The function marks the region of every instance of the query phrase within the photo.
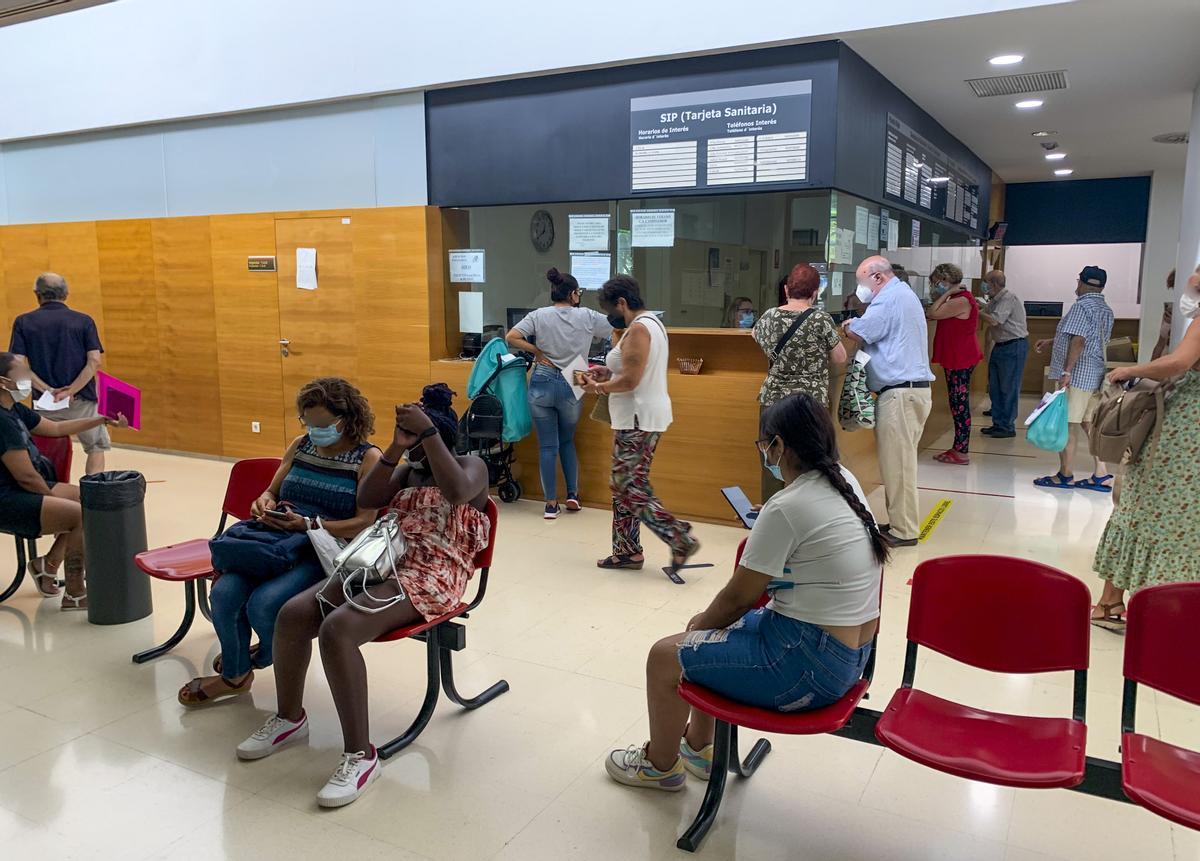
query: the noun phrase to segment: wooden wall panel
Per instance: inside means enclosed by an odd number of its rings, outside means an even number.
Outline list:
[[[426,211],[418,206],[357,211],[353,218],[353,245],[355,306],[357,310],[357,372],[355,381],[370,402],[376,415],[376,442],[383,444],[391,437],[394,405],[415,400],[429,380],[430,294],[427,277]]]
[[[165,435],[164,446],[171,449],[217,455],[223,454],[220,392],[209,219],[205,217],[155,219],[153,223],[153,259],[156,290],[159,348],[164,385],[164,410],[154,418],[162,422]]]
[[[215,321],[221,407],[220,411],[224,454],[232,457],[279,456],[285,431],[282,421],[283,393],[279,347],[279,311],[276,273],[247,271],[247,255],[275,255],[275,217],[271,213],[209,217]],[[252,433],[251,422],[260,421],[261,433]]]
[[[139,433],[131,430],[113,432],[113,442],[161,448],[167,444],[166,401],[163,370],[160,359],[151,220],[147,219],[100,222],[96,225],[99,256],[99,268],[107,342],[104,366],[108,372],[141,389],[143,426]]]
[[[12,320],[17,316],[36,307],[36,300],[33,292],[34,282],[39,274],[49,269],[49,258],[47,249],[45,225],[15,225],[5,227],[0,233],[0,258],[3,262],[3,283],[8,316],[3,334],[4,348],[8,347]]]
[[[66,278],[69,288],[69,303],[71,307],[91,316],[95,321],[103,344],[105,340],[104,317],[99,268],[99,253],[95,221],[45,224],[48,268]]]

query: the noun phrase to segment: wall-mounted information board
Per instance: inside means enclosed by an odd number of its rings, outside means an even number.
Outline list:
[[[979,224],[979,187],[971,172],[896,117],[889,114],[887,120],[884,198],[895,200],[944,220],[976,230]]]
[[[631,192],[641,193],[672,189],[755,187],[777,183],[802,183],[808,180],[808,142],[811,108],[811,79],[742,87],[634,98],[630,99]]]

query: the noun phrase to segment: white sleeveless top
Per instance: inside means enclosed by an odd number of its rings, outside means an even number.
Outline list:
[[[640,430],[650,432],[665,432],[674,418],[667,383],[669,343],[665,327],[655,315],[647,313],[636,317],[631,325],[643,325],[650,335],[650,349],[644,373],[637,387],[630,392],[614,393],[609,395],[609,406],[612,428],[616,430]],[[621,349],[619,344],[608,353],[606,364],[616,375],[621,371]]]

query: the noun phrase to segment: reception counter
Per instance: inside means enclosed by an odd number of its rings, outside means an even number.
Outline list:
[[[737,521],[719,491],[725,486],[740,485],[752,500],[759,501],[762,462],[753,442],[759,437],[757,393],[767,370],[764,356],[748,332],[736,330],[671,330],[669,385],[675,421],[661,439],[651,477],[656,491],[670,511],[686,519],[734,525]],[[580,467],[580,498],[588,507],[607,508],[611,505],[610,491],[612,430],[589,417],[595,398],[585,395],[582,418],[576,436]],[[874,436],[871,431],[839,432],[839,446],[843,463],[854,473],[868,493],[880,483]],[[430,363],[430,381],[448,383],[458,394],[455,405],[460,414],[467,408],[467,381],[474,364],[468,360],[440,360]],[[516,446],[519,476],[526,498],[541,499],[536,435],[532,433]],[[935,439],[951,426],[943,382],[934,383],[934,409],[926,428],[925,441]],[[703,372],[695,376],[679,374],[677,358],[704,358]],[[842,374],[835,374],[832,391],[841,392]]]

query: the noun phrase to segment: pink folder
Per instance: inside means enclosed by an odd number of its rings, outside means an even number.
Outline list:
[[[140,430],[141,393],[139,389],[101,371],[97,373],[98,410],[100,414],[116,420],[119,414],[125,414],[131,428]]]

